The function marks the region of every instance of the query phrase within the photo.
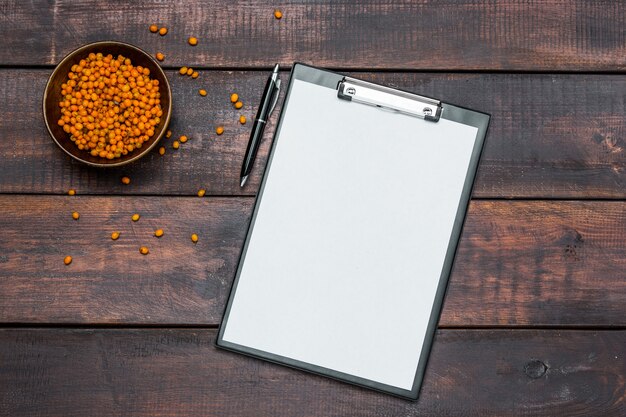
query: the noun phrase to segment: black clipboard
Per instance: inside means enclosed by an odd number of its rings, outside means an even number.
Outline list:
[[[240,257],[236,274],[223,317],[216,342],[218,347],[369,388],[412,400],[417,399],[424,376],[456,251],[468,207],[476,173],[486,134],[490,116],[484,113],[441,102],[434,99],[348,77],[334,72],[296,63],[292,70],[284,104],[273,141],[268,161]],[[300,149],[292,143],[298,140],[299,135],[293,133],[298,124],[289,118],[300,117],[302,122],[309,119],[301,114],[296,116],[289,108],[297,104],[290,103],[294,83],[301,89],[323,87],[324,100],[331,100],[330,95],[349,106],[371,105],[366,114],[375,116],[377,111],[399,113],[401,123],[410,123],[430,129],[434,126],[462,125],[472,128],[475,133],[471,143],[463,142],[468,159],[467,170],[460,186],[457,206],[450,209],[454,211],[453,220],[447,219],[450,232],[445,238],[447,243],[436,282],[427,281],[434,293],[428,317],[420,316],[424,323],[422,344],[415,347],[416,368],[411,373],[412,380],[410,384],[385,383],[385,378],[393,381],[393,375],[376,378],[362,377],[358,364],[352,368],[359,372],[343,372],[340,366],[327,366],[300,359],[297,355],[315,357],[317,350],[308,347],[302,348],[307,353],[284,354],[283,346],[268,347],[267,341],[263,340],[263,329],[259,329],[264,323],[270,328],[276,322],[289,319],[274,316],[277,320],[267,320],[256,326],[254,321],[272,307],[264,305],[253,295],[254,285],[261,285],[253,281],[255,273],[258,280],[275,279],[278,284],[297,287],[298,274],[289,277],[289,271],[278,277],[277,271],[282,271],[278,265],[281,253],[271,252],[274,244],[260,238],[269,210],[280,208],[280,197],[274,205],[262,204],[266,192],[270,199],[277,199],[276,194],[290,189],[274,185],[284,176],[277,178],[273,171],[280,172],[285,169],[281,161],[289,159],[285,150],[290,143],[291,149]],[[384,374],[384,359],[393,360],[394,349],[380,349],[380,359],[383,363],[377,371]],[[319,337],[324,340],[327,336],[323,330],[311,330],[312,341],[319,332]],[[306,300],[306,285],[311,283],[310,279],[302,282],[302,300]],[[258,251],[262,251],[269,261],[259,263]],[[305,109],[312,119],[316,116],[316,107]],[[325,350],[328,342],[332,353],[332,339],[320,345],[320,350]],[[292,133],[282,132],[285,122],[286,113],[289,121],[286,128]],[[295,243],[308,237],[296,235],[293,239]],[[359,345],[354,345],[354,355],[359,355]],[[286,206],[294,208],[293,202],[287,198]],[[246,311],[246,305],[253,305],[253,313]],[[331,305],[326,296],[321,302]],[[387,300],[392,309],[394,300]],[[267,267],[268,274],[259,270]],[[366,340],[372,341],[372,335],[368,335]],[[282,303],[279,298],[273,305]],[[332,119],[341,124],[342,119]],[[311,162],[310,167],[316,167],[315,163]],[[250,272],[251,264],[256,268]],[[327,326],[333,326],[332,322],[327,322]],[[335,263],[340,262],[333,257]],[[238,332],[239,336],[231,336]],[[340,107],[346,109],[355,107]],[[360,186],[367,187],[366,183]]]

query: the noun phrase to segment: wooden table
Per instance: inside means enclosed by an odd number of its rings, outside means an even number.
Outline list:
[[[285,17],[275,20],[272,1],[163,2],[156,0],[133,2],[88,0],[79,3],[6,1],[0,4],[0,372],[0,415],[5,416],[303,416],[457,415],[462,416],[626,416],[626,78],[626,3],[617,1],[431,1],[288,2],[278,5]],[[251,178],[243,191],[238,186],[239,171],[251,124],[239,125],[239,113],[252,119],[269,69],[277,61],[286,69],[296,60],[333,69],[491,113],[492,121],[420,401],[411,402],[215,349],[214,338],[234,272],[276,120],[275,112]],[[168,139],[164,157],[155,152],[130,167],[103,171],[82,166],[57,149],[44,128],[40,107],[43,88],[54,65],[68,52],[84,43],[109,39],[131,42],[150,52],[163,52],[174,95],[173,133],[192,137],[176,152]],[[201,73],[196,80],[176,74],[180,65],[190,65]],[[229,105],[230,92],[238,92],[245,104],[241,113]],[[170,28],[165,38],[148,32],[151,22]],[[159,241],[151,235],[158,227],[166,231]],[[193,48],[185,41],[191,34],[200,40]],[[150,256],[139,255],[138,247],[150,246]],[[117,242],[108,237],[115,229],[123,233]],[[221,137],[213,132],[218,124],[227,129]],[[136,224],[129,219],[135,211],[143,216]],[[132,178],[129,186],[120,183],[123,174]],[[75,258],[70,266],[62,264],[67,254]],[[208,190],[206,198],[195,197],[200,188]],[[80,221],[71,220],[71,211],[81,212]],[[201,237],[195,246],[189,239],[193,232]],[[69,188],[77,189],[77,197],[66,196]],[[197,94],[199,87],[208,90],[207,98]]]

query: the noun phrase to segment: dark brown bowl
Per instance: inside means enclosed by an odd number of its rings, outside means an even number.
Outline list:
[[[57,66],[51,75],[46,85],[43,98],[43,112],[45,124],[52,138],[62,150],[75,159],[92,166],[103,167],[114,167],[127,164],[140,158],[154,148],[163,136],[170,121],[172,102],[170,85],[163,71],[157,61],[144,51],[137,47],[126,43],[111,41],[103,41],[85,45],[68,54]],[[71,141],[70,136],[57,124],[62,112],[58,104],[62,100],[61,85],[67,80],[67,76],[72,66],[92,53],[112,54],[115,58],[120,54],[132,61],[133,65],[140,65],[150,70],[150,77],[159,81],[161,106],[163,113],[160,123],[155,127],[155,133],[141,148],[115,159],[110,160],[105,158],[92,156],[89,152],[80,149]]]

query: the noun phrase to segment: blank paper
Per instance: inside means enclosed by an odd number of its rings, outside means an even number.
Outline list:
[[[411,390],[419,359],[477,134],[477,128],[444,119],[435,123],[361,104],[338,99],[336,90],[295,79],[293,83],[258,206],[222,340],[396,387]]]

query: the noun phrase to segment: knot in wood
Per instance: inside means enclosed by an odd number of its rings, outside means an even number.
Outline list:
[[[532,360],[526,363],[524,367],[524,371],[527,376],[532,379],[536,379],[542,377],[546,372],[548,368],[542,361],[538,360]]]

